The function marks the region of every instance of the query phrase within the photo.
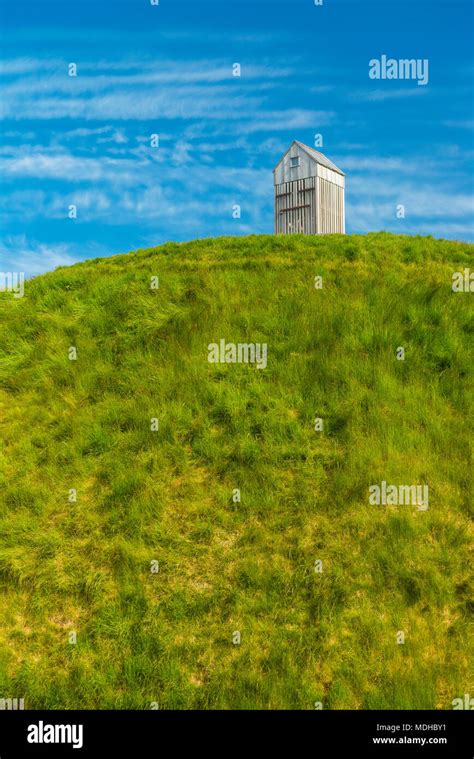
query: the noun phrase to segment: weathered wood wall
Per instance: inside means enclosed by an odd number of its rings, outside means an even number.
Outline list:
[[[289,234],[293,233],[314,234],[317,227],[316,176],[275,185],[275,233]]]
[[[321,177],[310,177],[308,178],[275,185],[274,204],[274,230],[276,234],[289,234],[293,233],[314,234],[345,233],[344,212],[344,189],[338,185]]]

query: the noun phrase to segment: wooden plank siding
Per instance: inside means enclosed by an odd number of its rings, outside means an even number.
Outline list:
[[[308,177],[308,178],[275,185],[274,213],[274,230],[276,234],[319,234],[344,233],[344,190],[340,186],[320,177]]]
[[[275,233],[290,234],[294,233],[313,234],[316,224],[316,177],[308,177],[308,178],[275,185],[275,221],[274,225]]]
[[[318,232],[322,234],[340,233],[344,233],[344,208],[343,199],[344,193],[343,188],[325,179],[318,177],[319,197],[319,215]]]

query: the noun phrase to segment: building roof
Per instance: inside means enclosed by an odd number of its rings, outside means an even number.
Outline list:
[[[278,162],[273,171],[277,170],[276,169],[290,149],[292,145],[296,144],[308,154],[315,162],[328,168],[338,173],[343,176],[346,176],[340,169],[323,154],[311,148],[296,140],[294,140],[288,149],[283,155]]]

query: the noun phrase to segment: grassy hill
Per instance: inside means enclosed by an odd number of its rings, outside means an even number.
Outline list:
[[[473,265],[473,245],[381,233],[362,236],[220,238],[173,244],[62,268],[28,282],[23,299],[0,293],[0,698],[25,698],[25,708],[171,708],[314,708],[319,701],[324,708],[452,708],[452,700],[470,691],[467,627],[472,604],[469,577],[471,474],[473,294],[452,292],[452,273]],[[429,485],[429,507],[370,505],[369,486],[382,483]],[[268,365],[208,363],[208,345],[220,341],[268,344]],[[315,431],[315,417],[323,419],[323,431]],[[397,348],[405,348],[405,360],[397,360]]]

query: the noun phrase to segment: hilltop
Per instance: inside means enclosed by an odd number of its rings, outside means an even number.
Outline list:
[[[359,236],[258,236],[197,240],[66,266],[27,282],[23,299],[0,292],[0,604],[0,695],[25,699],[25,708],[280,708],[451,709],[452,700],[469,691],[467,624],[472,605],[468,566],[470,536],[473,295],[451,290],[452,274],[473,265],[474,245],[379,233]],[[429,486],[429,507],[369,504],[369,487],[382,483]],[[210,362],[211,345],[231,344],[266,347],[265,364]]]

